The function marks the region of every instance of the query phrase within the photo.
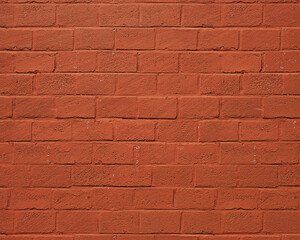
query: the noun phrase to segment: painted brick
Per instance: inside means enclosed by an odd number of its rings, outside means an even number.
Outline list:
[[[55,0],[0,0],[0,240],[267,240],[299,240],[300,174],[300,122],[300,41],[300,6],[298,0]]]

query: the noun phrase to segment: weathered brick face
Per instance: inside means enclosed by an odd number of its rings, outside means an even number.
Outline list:
[[[25,0],[0,0],[0,240],[300,240],[300,231],[300,5],[298,0]]]

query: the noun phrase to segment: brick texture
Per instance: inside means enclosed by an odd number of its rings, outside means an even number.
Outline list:
[[[0,240],[300,240],[300,0],[0,0]]]

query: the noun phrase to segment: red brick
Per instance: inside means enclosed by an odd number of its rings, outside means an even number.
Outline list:
[[[62,211],[57,213],[56,227],[56,231],[62,233],[97,233],[98,231],[98,213],[94,212],[80,211],[73,212],[67,211]]]
[[[244,240],[255,240],[253,239],[258,240],[277,240],[281,239],[280,236],[268,235],[257,235],[253,236],[249,235],[250,236],[243,236],[239,239]]]
[[[222,99],[221,110],[221,116],[224,118],[256,118],[261,117],[262,113],[261,98],[253,97],[226,97]]]
[[[272,4],[270,5],[266,5],[264,9],[264,23],[266,26],[279,27],[281,26],[286,27],[298,27],[300,23],[300,21],[298,17],[300,13],[300,6],[291,4],[290,5],[276,4]]]
[[[10,118],[12,117],[12,113],[13,103],[12,99],[10,98],[1,97],[0,100],[0,119]]]
[[[55,216],[53,212],[49,212],[33,211],[29,211],[25,212],[21,211],[22,212],[16,212],[15,215],[15,219],[14,223],[15,227],[15,231],[18,233],[50,233],[54,231],[55,227]]]
[[[96,53],[92,52],[61,52],[57,54],[56,59],[57,63],[56,64],[56,71],[59,72],[91,72],[95,70],[96,66]]]
[[[168,97],[164,98],[139,98],[138,101],[138,117],[141,118],[176,118],[177,114],[177,99],[175,98],[171,98]]]
[[[193,167],[191,166],[155,166],[153,169],[153,180],[152,185],[155,186],[159,186],[178,187],[192,187],[193,185]]]
[[[154,49],[155,37],[155,31],[151,29],[129,29],[121,28],[116,30],[116,41],[115,43],[116,49]]]
[[[26,141],[31,140],[31,122],[25,121],[0,121],[0,141]]]
[[[222,64],[222,60],[220,55],[216,53],[204,53],[200,52],[202,53],[185,53],[181,54],[180,63],[180,71],[181,71],[185,73],[200,73],[221,72]]]
[[[93,97],[62,97],[56,99],[56,113],[58,118],[69,118],[73,117],[86,118],[94,118],[95,116],[95,98]]]
[[[262,229],[262,213],[252,212],[225,212],[223,218],[224,223],[223,224],[223,231],[226,233],[257,233],[261,231]]]
[[[195,75],[188,75],[168,74],[159,74],[158,77],[158,81],[157,86],[158,94],[163,95],[191,95],[197,93],[198,89],[198,85],[197,76]]]
[[[67,190],[63,189],[61,190],[55,190],[53,193],[53,208],[56,209],[68,209],[72,210],[77,209],[90,209],[92,205],[92,192],[89,190]]]
[[[40,4],[42,5],[16,5],[15,8],[14,16],[15,20],[14,19],[16,27],[17,26],[50,26],[54,25],[55,21],[55,6],[48,5],[44,5]]]
[[[86,143],[67,143],[63,144],[55,143],[49,148],[51,149],[50,154],[50,162],[54,162],[56,164],[90,164],[92,160],[92,144]]]
[[[257,209],[259,196],[259,192],[255,189],[221,189],[218,191],[218,195],[216,203],[216,209]]]
[[[11,163],[13,159],[13,145],[9,143],[0,143],[0,163]]]
[[[89,29],[79,28],[75,30],[74,35],[74,44],[75,49],[82,49],[86,50],[95,49],[113,49],[114,43],[114,34],[112,29]]]
[[[98,164],[133,164],[133,146],[132,144],[122,143],[102,143],[94,145],[94,162]]]
[[[134,159],[136,164],[148,165],[149,164],[171,164],[175,162],[175,146],[171,144],[159,143],[136,143],[134,149]]]
[[[291,143],[225,143],[221,145],[221,162],[224,164],[255,164],[258,162],[264,164],[293,164],[298,163],[298,145]]]
[[[2,52],[1,54],[0,52],[0,73],[8,73],[15,72],[16,64],[16,56],[17,55],[6,52]]]
[[[28,166],[9,166],[1,165],[0,168],[0,186],[11,187],[15,187],[13,186],[20,187],[28,187],[30,184],[31,177],[29,171],[30,171]]]
[[[0,53],[0,72],[3,73],[11,73],[16,72],[16,55],[8,52],[2,52],[4,53]]]
[[[183,233],[189,233],[187,234],[194,233],[208,234],[215,233],[219,233],[221,230],[221,218],[220,213],[216,212],[184,212],[182,216],[182,220],[183,224],[182,229]]]
[[[84,74],[82,75],[75,75],[77,76],[76,80],[76,91],[75,91],[77,94],[98,95],[113,95],[115,91],[115,86],[116,80],[115,76],[111,75],[95,74]],[[74,92],[70,93],[74,94]]]
[[[221,149],[220,156],[221,154],[221,163],[224,164],[255,164],[261,157],[256,143],[221,143],[220,147]]]
[[[102,165],[104,166],[85,166],[75,167],[73,170],[73,177],[74,185],[85,186],[124,186],[128,187],[133,186],[151,186],[151,169],[148,167],[138,166],[140,167],[132,166],[108,166]]]
[[[239,92],[239,82],[240,76],[238,75],[228,74],[224,75],[216,74],[212,74],[206,75],[206,74],[200,76],[200,92],[201,94],[212,95],[237,95]]]
[[[78,240],[79,238],[83,240],[108,240],[115,237],[118,237],[118,239],[123,240],[141,240],[139,239],[148,240],[154,240],[154,236],[151,236],[143,234],[124,234],[120,233],[122,234],[86,234],[75,235],[75,239],[77,239]]]
[[[15,71],[18,72],[52,72],[54,69],[54,56],[53,54],[43,53],[18,53],[15,57]]]
[[[132,212],[125,211],[121,212],[103,212],[100,214],[99,227],[101,233],[138,233],[139,231],[139,214],[136,212]]]
[[[180,99],[179,114],[180,118],[193,118],[197,119],[204,118],[215,118],[219,116],[219,99],[217,98],[205,97],[184,97]]]
[[[224,26],[259,26],[262,22],[262,6],[256,5],[239,5],[235,4],[237,5],[224,5],[222,8],[222,22]]]
[[[178,72],[178,54],[174,53],[151,52],[146,52],[148,53],[140,53],[139,56],[139,71],[142,72]]]
[[[122,234],[118,235],[118,237],[120,240],[142,240],[140,239],[147,240],[153,240],[155,239],[153,235],[139,234]],[[89,239],[92,240],[97,240],[98,238],[96,239]],[[110,238],[114,236],[112,235],[110,235]],[[161,240],[161,238],[158,239]],[[105,240],[104,238],[103,240]]]
[[[286,117],[291,118],[300,116],[300,98],[296,97],[268,97],[264,99],[264,116],[268,118]]]
[[[241,166],[240,169],[240,180],[239,182],[240,186],[245,187],[274,187],[278,186],[278,171],[277,167],[273,166]]]
[[[235,187],[237,184],[238,177],[237,172],[237,168],[234,166],[215,166],[211,165],[209,166],[197,166],[196,169],[196,174],[195,185],[199,187],[199,186],[204,187]]]
[[[206,27],[219,26],[221,23],[221,10],[220,6],[216,5],[204,5],[200,4],[202,5],[187,5],[183,7],[183,24],[184,26],[197,27]]]
[[[53,240],[51,239],[56,240],[73,240],[73,237],[71,236],[54,235],[47,236],[39,235],[41,236],[37,236],[39,237],[32,239],[35,240]],[[25,240],[27,240],[26,238]]]
[[[51,190],[45,189],[16,189],[12,190],[11,195],[9,206],[10,209],[50,209],[51,207],[51,200],[52,194]]]
[[[242,30],[241,33],[241,50],[259,51],[262,50],[279,50],[280,48],[280,30],[268,30],[262,29],[264,30]]]
[[[0,95],[28,95],[32,93],[32,84],[33,76],[31,75],[25,75],[19,74],[17,75],[0,75]]]
[[[10,30],[0,30],[0,49],[3,50],[27,50],[31,49],[32,45],[32,32],[27,30],[12,30],[8,29]]]
[[[34,166],[31,168],[32,180],[32,186],[35,187],[70,187],[71,185],[71,168],[68,166]]]
[[[0,232],[3,233],[12,233],[14,229],[14,212],[2,211],[0,211]]]
[[[96,6],[90,5],[77,5],[73,4],[75,5],[59,5],[57,6],[56,19],[58,25],[61,26],[68,27],[77,26],[81,27],[85,26],[89,27],[98,25],[98,9]]]
[[[7,209],[8,205],[8,203],[10,196],[10,191],[7,189],[0,189],[0,209]]]
[[[146,233],[179,233],[180,231],[180,212],[162,211],[143,211],[145,212],[141,212],[140,217],[141,232]]]
[[[138,113],[138,109],[137,98],[135,97],[102,97],[98,99],[97,100],[97,108],[96,113],[97,117],[102,118],[136,118]]]
[[[296,209],[298,208],[299,196],[299,192],[291,190],[262,190],[260,196],[260,208],[263,209]]]
[[[143,26],[179,26],[180,24],[180,6],[176,5],[141,5],[140,8],[140,24]]]
[[[47,145],[48,152],[50,148],[50,153],[46,154],[49,155],[49,161],[54,163],[57,164],[87,164],[91,163],[92,159],[92,144],[86,143],[52,143],[49,148]]]
[[[300,70],[300,63],[299,65],[300,59],[300,53],[295,51],[293,52],[268,52],[264,54],[264,71],[267,72],[295,72]]]
[[[195,164],[218,163],[219,161],[219,148],[217,144],[213,144],[207,143],[209,144],[182,144],[178,145],[176,150],[177,162],[181,164]]]
[[[73,31],[71,30],[37,30],[33,32],[34,40],[34,44],[33,49],[36,50],[43,50],[47,51],[58,50],[73,50]]]
[[[112,140],[113,136],[112,129],[112,123],[108,120],[92,121],[94,120],[86,120],[78,121],[80,120],[73,122],[73,138],[76,140],[83,140],[87,141],[88,140]]]
[[[112,4],[108,5],[100,5],[99,10],[99,25],[102,26],[134,26],[138,25],[139,21],[139,7],[136,5],[129,5],[115,4]]]
[[[226,121],[222,121],[213,120],[209,121],[202,121],[199,123],[200,137],[200,141],[234,141],[238,140],[238,122]]]
[[[41,75],[37,75],[36,82],[37,80],[37,93],[40,95],[45,95],[52,94],[56,95],[69,94],[74,94],[74,91],[76,91],[76,76],[69,74],[39,74]]]
[[[285,186],[298,186],[300,182],[300,167],[298,166],[285,166],[280,168],[279,169],[279,181],[280,185]]]
[[[137,70],[137,55],[136,53],[128,52],[103,52],[98,54],[98,71],[103,72],[136,72]]]
[[[300,193],[299,146],[300,134],[298,96],[300,92],[298,57],[298,0],[216,0],[39,0],[0,0],[0,210],[0,240],[7,240],[81,240],[275,240],[286,239],[295,240],[299,238],[298,219]],[[281,215],[275,218],[265,216],[271,213]]]
[[[98,188],[94,190],[93,204],[93,208],[95,209],[114,210],[118,210],[131,209],[133,206],[133,194],[134,190],[132,189],[120,188]]]
[[[266,212],[264,215],[264,231],[267,233],[285,233],[283,234],[290,233],[299,233],[300,227],[300,213],[298,212],[285,211],[283,212]]]
[[[198,36],[198,42],[197,49],[202,50],[237,50],[239,45],[239,31],[235,30],[212,29],[211,29],[204,29],[199,31]]]
[[[300,235],[296,234],[294,235],[284,235],[284,238],[288,240],[299,240]]]
[[[158,125],[158,135],[157,137],[158,141],[169,142],[196,142],[198,139],[198,132],[197,134],[198,129],[197,126],[198,126],[197,122],[193,121],[160,121]]]
[[[51,163],[60,164],[72,164],[76,163],[83,164],[91,163],[92,153],[92,145],[83,143],[19,143],[14,145],[15,146],[14,155],[14,162],[17,164],[47,164]]]
[[[283,49],[294,50],[299,50],[300,48],[300,29],[294,29],[285,28],[282,32],[282,47]]]
[[[278,124],[276,121],[266,120],[260,120],[256,121],[244,121],[240,123],[240,139],[243,140],[276,140],[278,137]]]
[[[221,234],[223,235],[215,235],[211,236],[213,240],[239,240],[240,238],[240,236],[238,235],[225,235]],[[204,236],[200,236],[199,239],[200,240],[205,240],[208,238],[205,235]],[[209,235],[208,237],[210,237]],[[277,238],[276,240],[278,240]]]
[[[33,236],[28,236],[21,234],[23,235],[1,235],[0,239],[3,240],[34,240]]]
[[[283,78],[283,90],[285,94],[300,94],[300,78],[298,74],[293,74],[289,75],[284,75]]]
[[[50,164],[51,149],[50,145],[46,143],[15,143],[14,146],[14,163],[17,164],[28,164],[32,165],[37,164],[45,164],[49,162]]]
[[[194,50],[196,49],[197,41],[197,32],[193,30],[189,30],[167,29],[158,29],[156,33],[156,47],[157,49],[180,50]]]
[[[261,54],[257,53],[226,53],[222,55],[222,58],[223,64],[222,68],[224,72],[260,72],[261,68]]]
[[[71,138],[71,123],[66,121],[42,121],[38,122],[34,122],[32,128],[32,135],[33,139],[38,140],[70,140]]]
[[[10,53],[4,52],[2,53],[0,53],[0,72],[3,73],[8,73],[15,72],[16,64],[15,55]]]
[[[139,75],[133,74],[135,75],[126,74],[128,75],[120,75],[118,76],[118,80],[117,95],[133,96],[154,95],[156,91],[156,76],[152,74],[147,74]]]
[[[43,98],[39,97],[18,97],[20,98],[16,98],[14,105],[14,116],[18,118],[49,118],[54,117],[54,110],[55,112],[54,103],[54,98],[50,97]]]
[[[14,25],[14,9],[15,9],[13,5],[11,5],[1,4],[0,9],[0,26],[3,27],[10,27]]]
[[[92,95],[106,95],[113,94],[115,90],[115,81],[116,81],[115,77],[111,75],[95,74],[41,74],[43,75],[38,75],[37,80],[37,90],[39,94],[68,95],[81,94]]]
[[[11,0],[7,2],[14,3],[28,3],[31,1],[25,0]],[[47,0],[38,0],[34,3],[48,3],[51,1]]]
[[[282,75],[272,74],[243,74],[241,78],[241,83],[243,87],[242,92],[245,94],[257,95],[272,94],[282,94],[283,92],[283,82]]]
[[[136,189],[135,192],[135,197],[134,204],[136,208],[141,209],[171,209],[173,206],[173,190],[169,189]]]
[[[297,123],[298,120],[296,119],[293,120],[291,119],[289,120],[282,120],[280,123],[280,128],[279,139],[284,140],[300,140],[300,126],[299,122]]]
[[[216,193],[214,190],[202,189],[177,189],[174,196],[174,207],[178,209],[195,209],[199,210],[212,209],[214,208],[214,205]]]
[[[128,120],[124,120],[122,121],[118,121],[116,124],[116,139],[118,140],[135,141],[154,140],[155,136],[155,123],[151,121],[144,120],[132,121]]]
[[[296,143],[266,143],[258,146],[259,154],[261,157],[260,162],[264,164],[293,164],[298,163],[298,147]]]

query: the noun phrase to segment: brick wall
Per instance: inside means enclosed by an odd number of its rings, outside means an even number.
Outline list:
[[[234,240],[300,240],[300,175],[299,154],[300,132],[300,6],[299,0],[40,0],[1,0],[0,11],[0,240]]]

